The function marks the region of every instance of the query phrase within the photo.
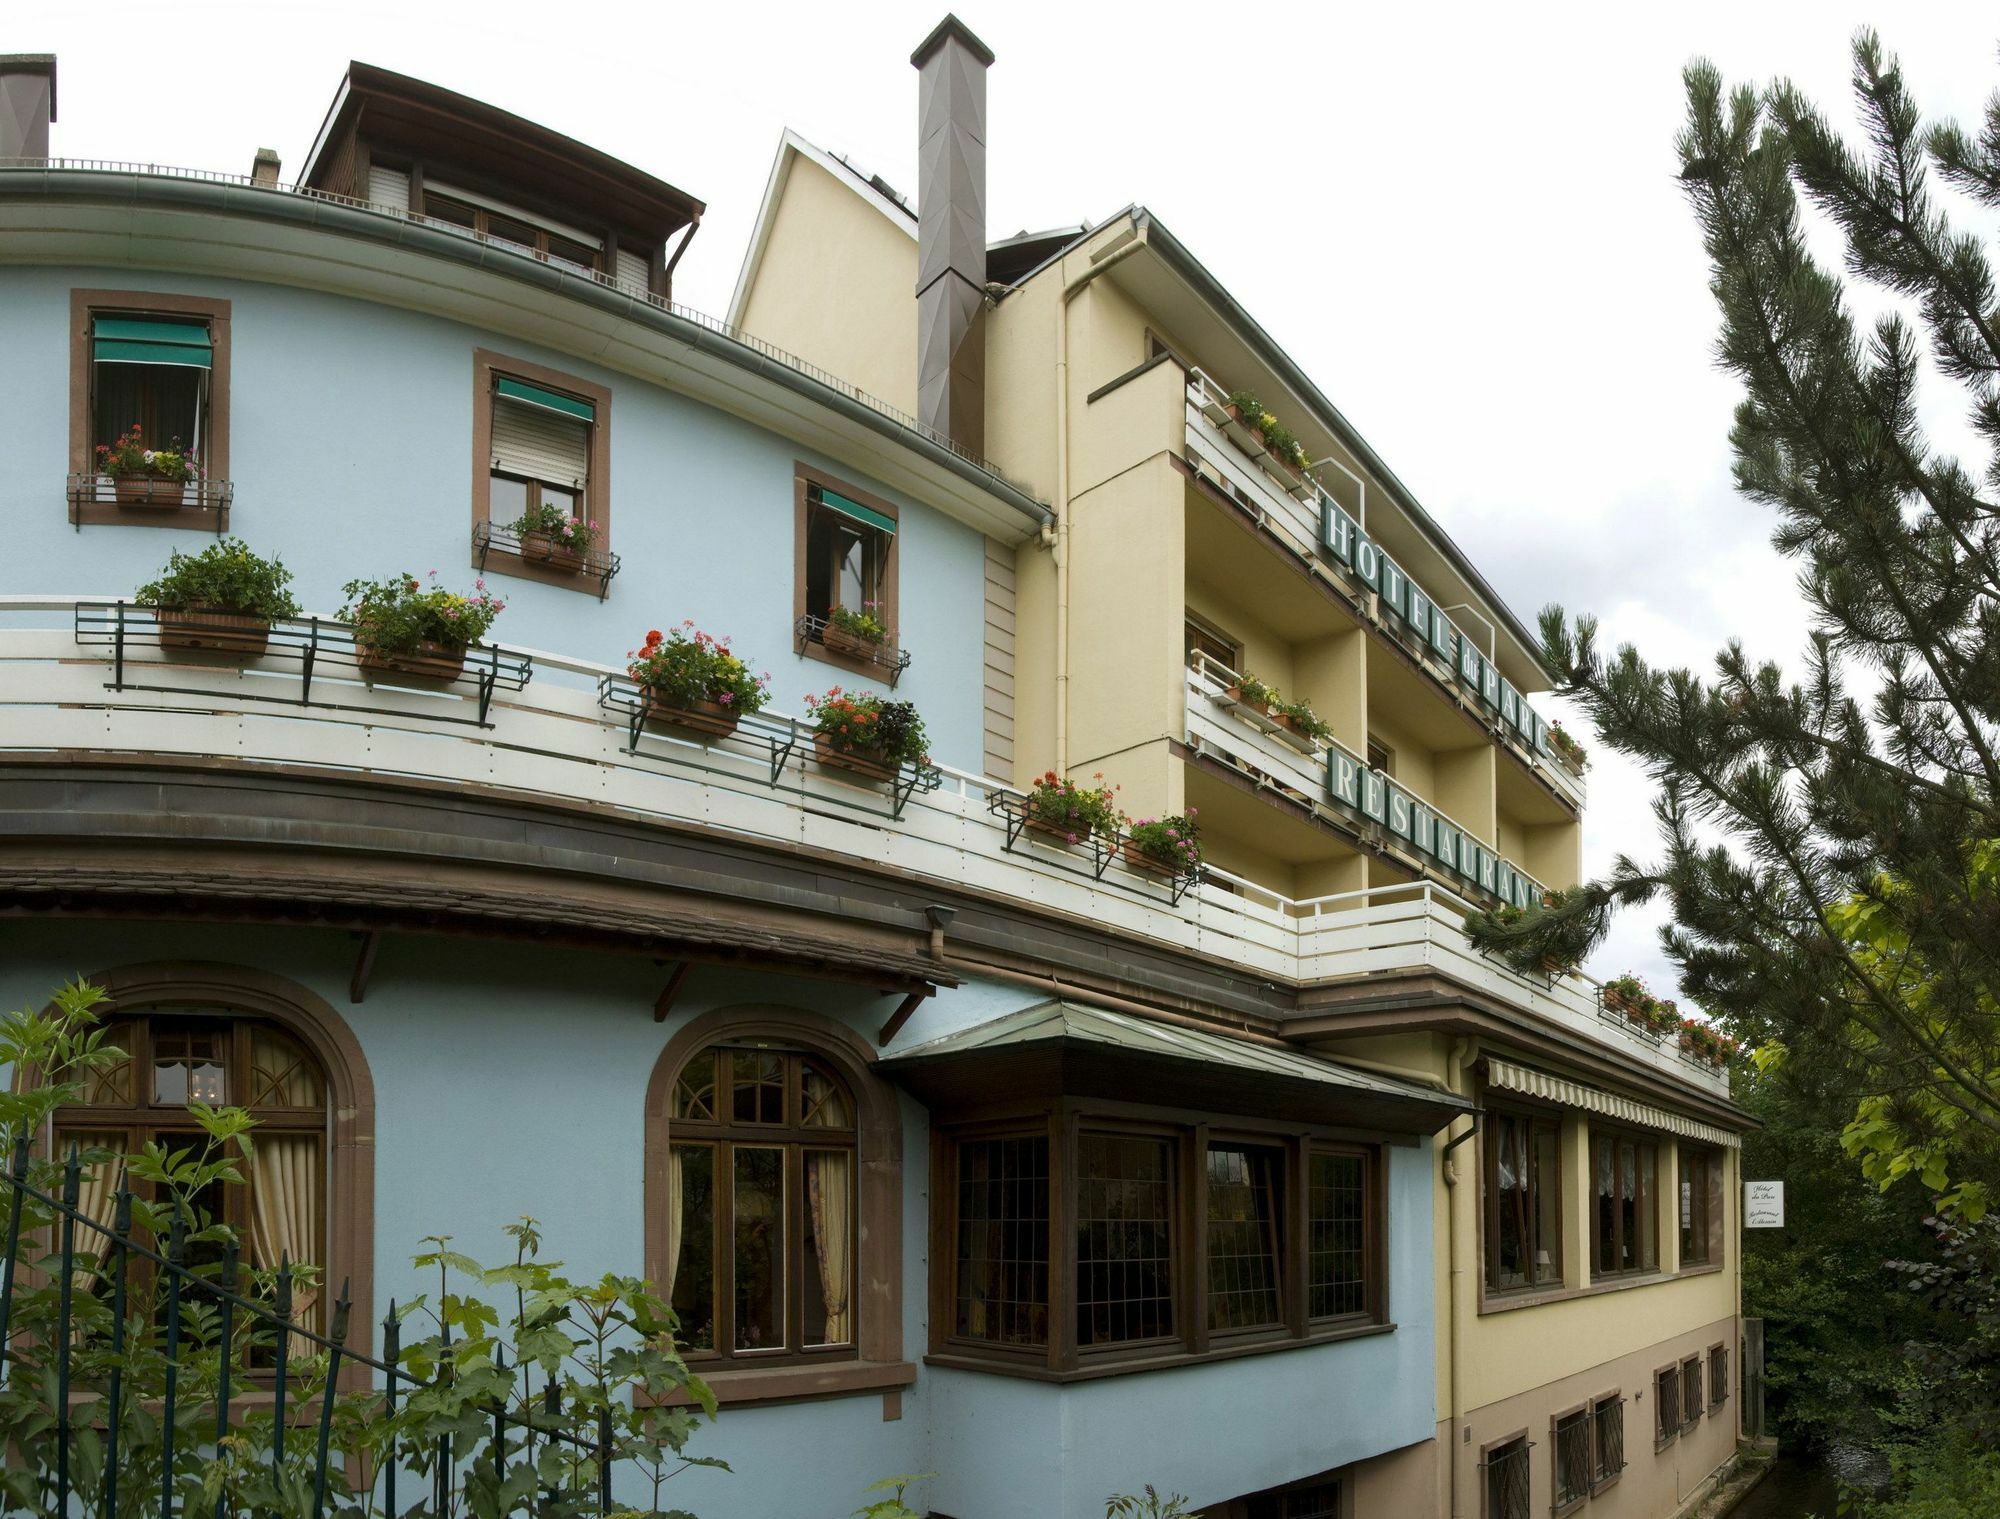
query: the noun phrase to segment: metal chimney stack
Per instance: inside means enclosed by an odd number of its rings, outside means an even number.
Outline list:
[[[948,14],[911,56],[919,75],[919,138],[918,409],[920,420],[972,455],[983,454],[984,408],[984,309],[986,274],[985,180],[986,72],[995,55],[953,15]]]
[[[56,59],[54,54],[0,54],[0,159],[46,159],[49,155],[49,129],[56,116]]]

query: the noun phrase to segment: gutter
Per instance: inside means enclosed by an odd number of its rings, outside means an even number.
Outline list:
[[[1538,637],[1530,633],[1457,545],[1346,418],[1250,314],[1149,210],[1139,206],[1133,210],[1143,237],[1170,269],[1223,315],[1268,367],[1305,402],[1369,471],[1380,480],[1395,504],[1406,513],[1468,584],[1498,612],[1501,624],[1524,648],[1535,665],[1546,673]]]
[[[1017,514],[1030,532],[1054,521],[1054,513],[1031,495],[915,429],[735,337],[554,264],[527,259],[485,243],[382,213],[366,211],[300,192],[257,188],[234,183],[128,172],[12,167],[0,170],[0,197],[154,207],[258,218],[407,249],[562,294],[608,314],[640,322],[690,348],[714,356],[857,423],[953,475]]]

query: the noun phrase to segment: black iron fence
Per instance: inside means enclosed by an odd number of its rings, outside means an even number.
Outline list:
[[[613,1513],[612,1470],[630,1445],[613,1435],[612,1388],[551,1380],[533,1396],[525,1364],[507,1368],[503,1349],[488,1343],[475,1363],[457,1364],[447,1318],[439,1338],[405,1349],[395,1304],[381,1325],[380,1356],[350,1342],[348,1287],[343,1282],[323,1333],[306,1323],[293,1291],[303,1274],[282,1258],[275,1273],[246,1270],[229,1233],[175,1203],[164,1241],[134,1228],[135,1195],[121,1166],[105,1221],[79,1207],[85,1168],[73,1147],[60,1169],[56,1194],[30,1183],[30,1142],[21,1138],[4,1173],[4,1258],[0,1267],[0,1516],[156,1516],[444,1519],[462,1514],[572,1519]]]

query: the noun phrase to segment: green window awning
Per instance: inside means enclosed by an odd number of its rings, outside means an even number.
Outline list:
[[[139,317],[99,317],[94,320],[92,357],[95,362],[167,365],[207,369],[212,366],[212,340],[208,327],[200,324]]]
[[[511,378],[499,377],[496,383],[496,391],[499,396],[590,423],[595,421],[595,409],[592,403]]]
[[[896,530],[896,523],[894,519],[824,487],[815,487],[819,501],[830,510],[892,536]]]

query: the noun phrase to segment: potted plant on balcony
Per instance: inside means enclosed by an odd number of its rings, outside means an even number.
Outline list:
[[[847,693],[837,685],[823,695],[805,698],[815,725],[814,743],[816,760],[823,767],[847,771],[877,782],[892,781],[903,764],[923,764],[928,758],[924,727],[913,703],[888,699],[867,692]]]
[[[1269,710],[1272,718],[1309,743],[1331,741],[1332,729],[1303,699],[1289,702],[1279,701]]]
[[[468,597],[434,584],[438,572],[432,570],[424,582],[407,573],[389,580],[348,582],[343,591],[349,600],[339,615],[353,627],[357,663],[363,670],[450,682],[462,675],[467,649],[482,639],[505,605],[485,590],[483,579],[475,581],[475,593]]]
[[[1117,786],[1105,786],[1102,772],[1095,773],[1087,786],[1048,771],[1034,781],[1022,810],[1025,827],[1066,846],[1082,843],[1095,834],[1115,845],[1126,818],[1115,801]]]
[[[524,560],[541,563],[557,571],[573,573],[581,570],[599,533],[598,525],[593,521],[569,514],[553,503],[537,502],[529,507],[510,527],[518,539],[520,557]]]
[[[769,674],[753,675],[745,662],[730,649],[728,640],[698,630],[690,619],[668,634],[649,629],[641,648],[630,652],[629,675],[642,689],[646,721],[696,731],[720,738],[733,734],[743,716],[761,709],[768,701]]]
[[[1191,875],[1199,868],[1202,859],[1195,808],[1190,808],[1186,814],[1134,821],[1127,830],[1123,847],[1123,857],[1129,867],[1145,873],[1172,878]]]
[[[1548,733],[1551,745],[1557,755],[1571,770],[1580,775],[1588,766],[1587,752],[1584,746],[1564,729],[1560,721],[1549,724]]]
[[[145,446],[140,425],[136,422],[112,444],[96,445],[97,471],[112,478],[117,505],[174,509],[183,503],[186,484],[199,473],[193,453],[177,447],[155,449]]]
[[[889,632],[877,615],[881,606],[880,601],[865,601],[859,611],[837,604],[829,610],[821,636],[823,647],[858,659],[869,659],[888,638]]]
[[[1237,390],[1229,393],[1225,398],[1224,404],[1227,415],[1233,421],[1256,429],[1266,413],[1260,400],[1252,393],[1245,390]]]
[[[133,601],[154,611],[161,648],[226,652],[254,659],[266,652],[272,621],[299,615],[299,606],[287,589],[292,577],[277,559],[264,560],[237,538],[218,541],[194,556],[175,550],[157,578],[136,590]]]

